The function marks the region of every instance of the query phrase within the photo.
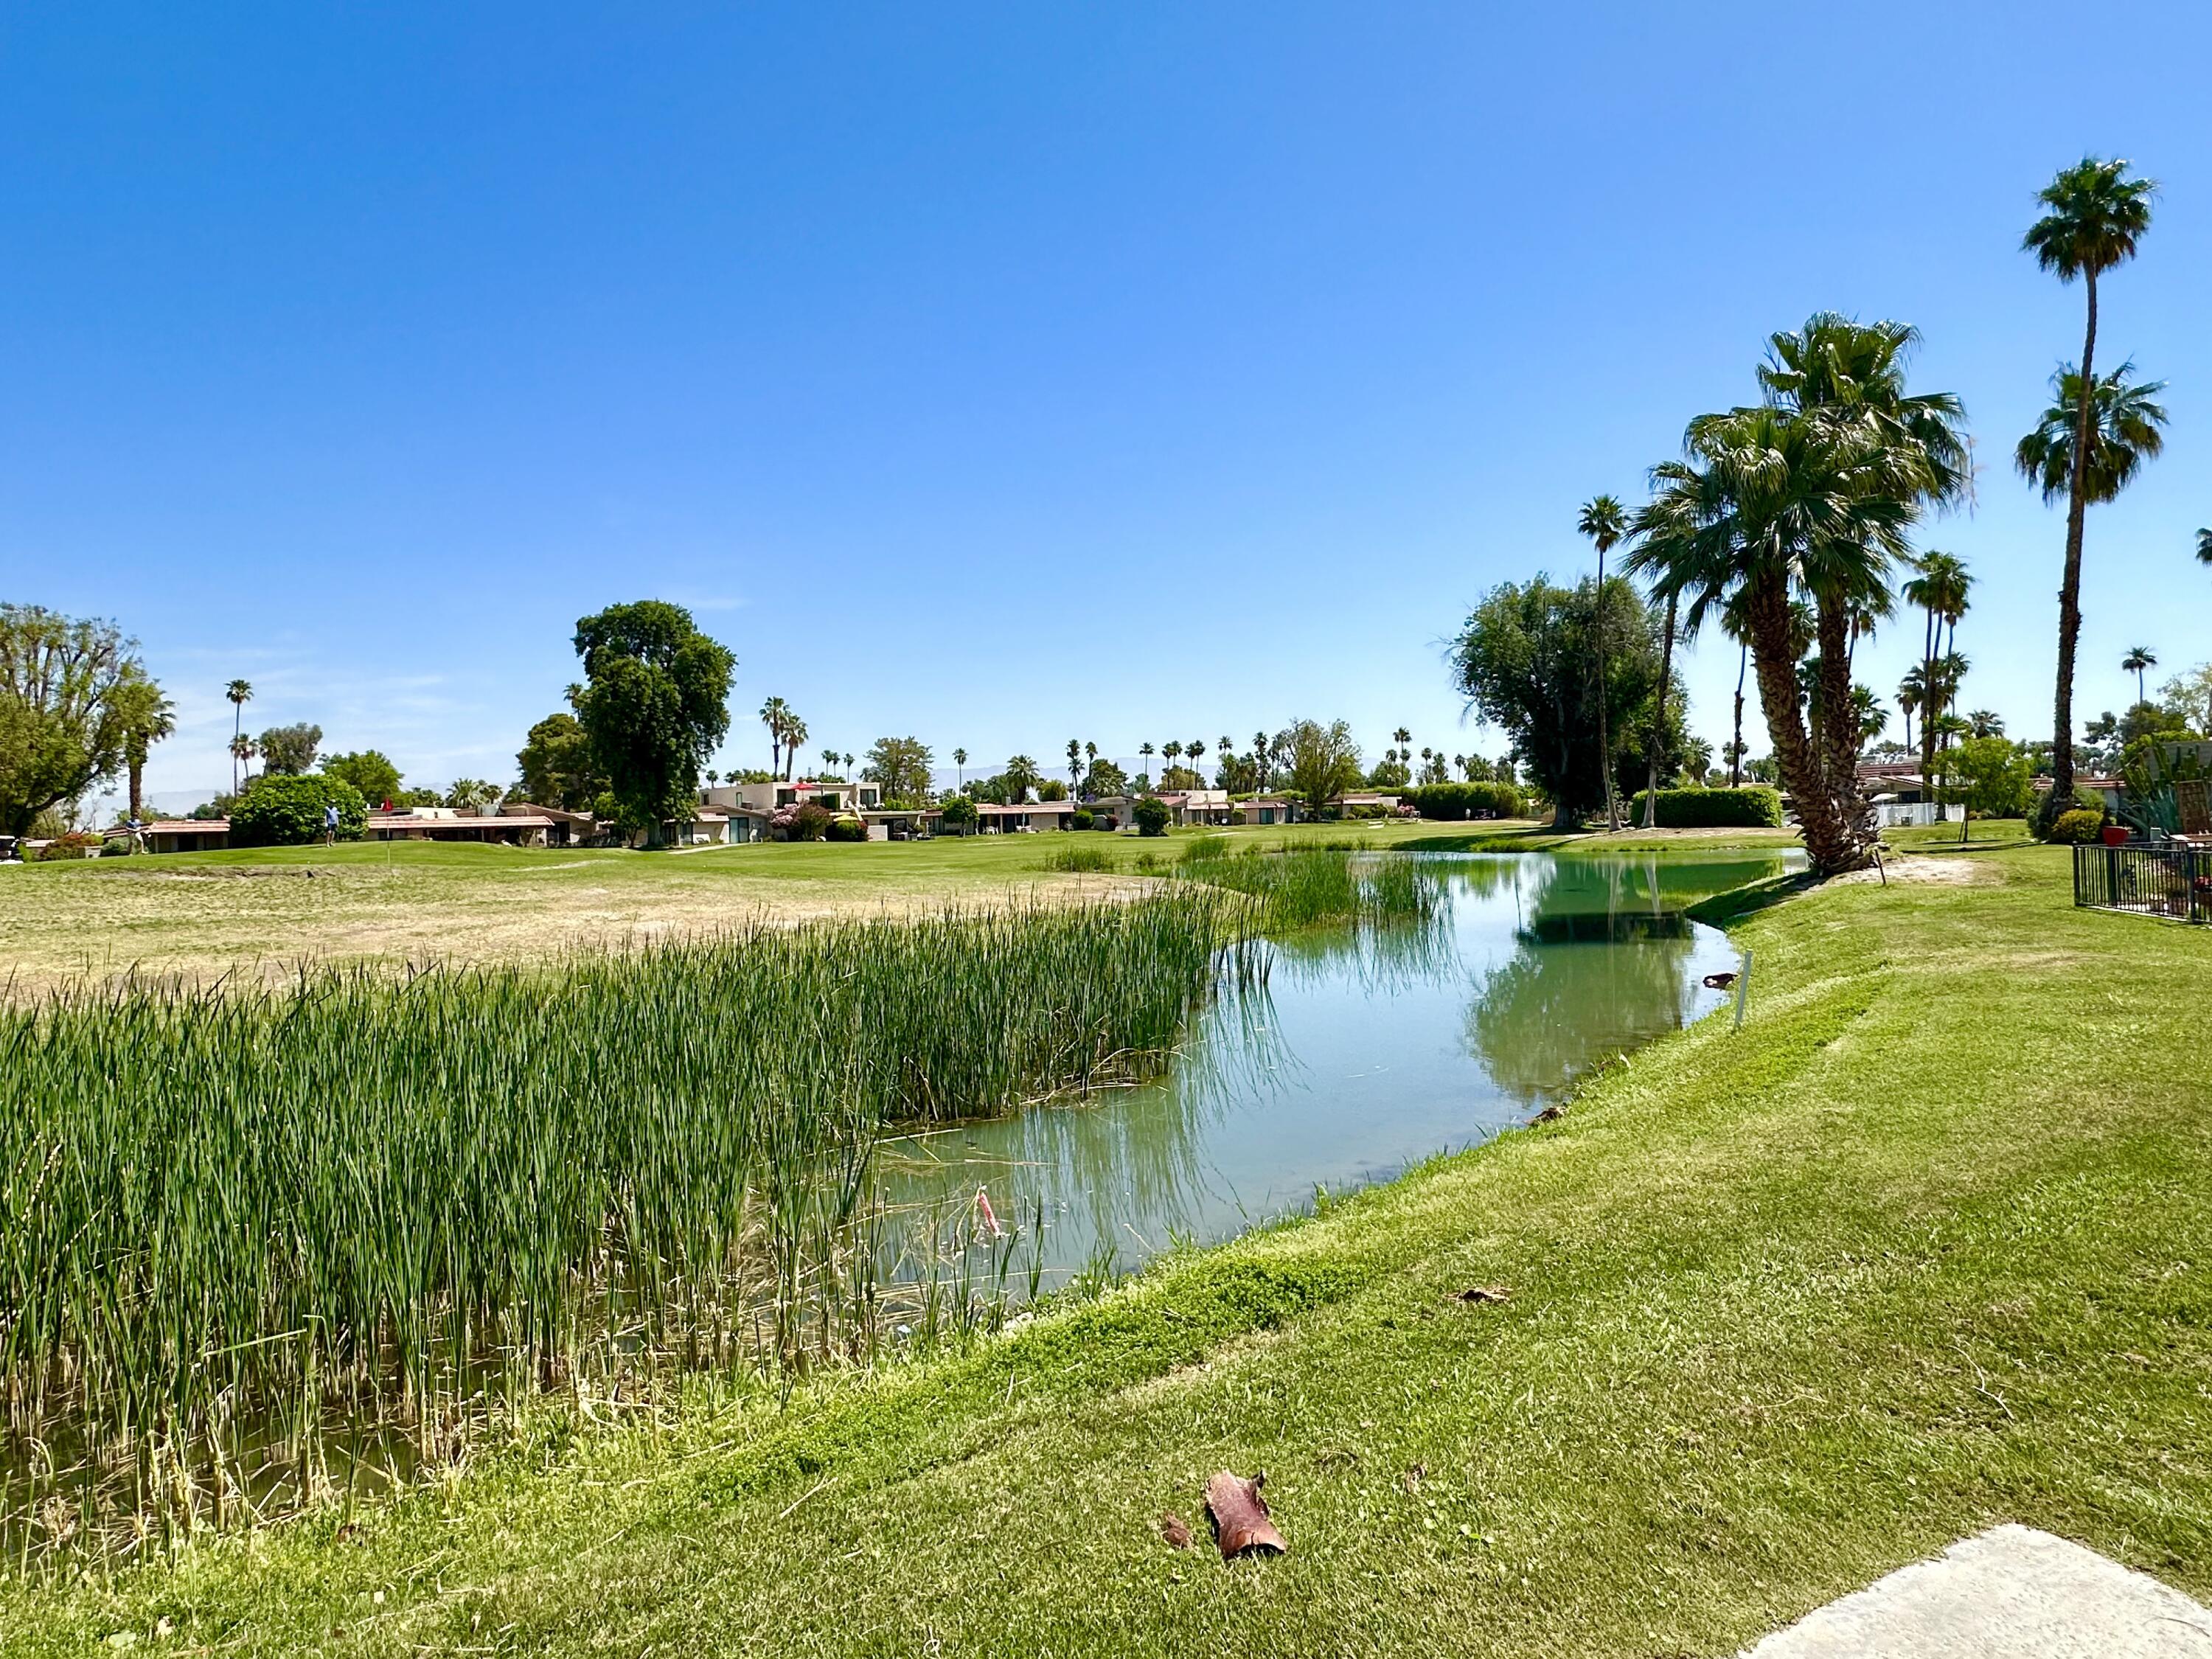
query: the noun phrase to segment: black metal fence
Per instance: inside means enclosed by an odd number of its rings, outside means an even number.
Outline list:
[[[2075,902],[2077,906],[2118,910],[2191,921],[2212,922],[2212,854],[2178,842],[2134,842],[2119,846],[2078,845],[2074,848]]]

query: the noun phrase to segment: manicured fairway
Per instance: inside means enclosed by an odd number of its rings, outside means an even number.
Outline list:
[[[28,1653],[80,1651],[126,1632],[152,1647],[237,1653],[1720,1654],[1964,1533],[2014,1518],[2079,1540],[2203,1597],[2212,1576],[2212,1095],[2203,1032],[2212,995],[2212,934],[2069,908],[2061,853],[2007,848],[1932,854],[1918,870],[1731,908],[1757,965],[1744,1031],[1710,1020],[1599,1079],[1565,1118],[1214,1252],[1173,1258],[1122,1291],[1054,1313],[967,1357],[826,1388],[789,1409],[735,1408],[568,1449],[541,1445],[391,1510],[204,1544],[176,1565],[0,1594],[0,1646]],[[1163,1510],[1196,1522],[1199,1486],[1219,1468],[1264,1469],[1289,1556],[1233,1566],[1159,1540]],[[1972,880],[1927,880],[1936,860],[1966,860]],[[1476,1285],[1510,1289],[1500,1305],[1460,1301]]]

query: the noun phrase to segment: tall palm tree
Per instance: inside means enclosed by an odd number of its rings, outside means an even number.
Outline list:
[[[792,781],[795,771],[795,762],[801,745],[810,736],[806,723],[794,714],[787,712],[783,724],[785,781]]]
[[[1066,749],[1070,771],[1070,786],[1072,791],[1079,789],[1082,773],[1081,766],[1082,747],[1080,741],[1072,738],[1067,743]]]
[[[840,757],[844,775],[849,781],[853,775],[853,771],[857,757],[852,753],[848,751],[842,754]]]
[[[1973,710],[1965,717],[1971,736],[1978,738],[2004,735],[2005,721],[1996,711],[1986,709]]]
[[[1595,642],[1600,757],[1608,830],[1617,831],[1622,825],[1614,781],[1608,723],[1604,590],[1606,555],[1627,532],[1626,512],[1619,500],[1609,494],[1601,494],[1582,506],[1577,531],[1592,540],[1597,551],[1597,637]]]
[[[2137,646],[2131,648],[2120,664],[2124,672],[2134,672],[2138,679],[2138,705],[2147,701],[2144,677],[2148,668],[2157,665],[2159,659],[2154,652],[2147,647]]]
[[[2061,590],[2057,672],[2054,708],[2052,801],[2069,800],[2073,787],[2072,690],[2080,623],[2080,583],[2086,508],[2094,498],[2089,478],[2095,457],[2094,398],[2099,384],[2094,370],[2099,277],[2134,256],[2150,222],[2154,182],[2130,173],[2128,161],[2087,157],[2059,173],[2037,198],[2045,211],[2027,230],[2021,246],[2063,283],[2083,281],[2086,301],[2085,335],[2078,372],[2070,385],[2072,438],[2063,467],[2069,512]],[[2045,483],[2046,501],[2057,493]]]
[[[1679,637],[1693,636],[1725,585],[1725,573],[1708,562],[1711,550],[1705,532],[1715,505],[1712,477],[1678,460],[1662,464],[1651,471],[1652,499],[1636,513],[1627,533],[1637,543],[1622,562],[1625,573],[1650,578],[1655,596],[1664,593],[1666,605],[1661,672],[1648,748],[1644,829],[1656,828],[1660,756],[1664,744],[1673,649]],[[1737,726],[1734,747],[1740,750],[1743,676],[1741,665],[1736,698]],[[1686,625],[1677,625],[1680,603],[1686,592],[1692,597]]]
[[[968,757],[967,751],[963,748],[957,747],[951,753],[956,763],[956,793],[964,793],[964,768]]]
[[[759,710],[759,719],[770,733],[772,747],[771,776],[781,775],[782,745],[790,710],[785,700],[779,696],[769,696]]]
[[[1266,793],[1269,786],[1270,746],[1267,735],[1264,731],[1255,731],[1253,739],[1253,753],[1255,769],[1255,787],[1261,793]]]
[[[1692,562],[1681,579],[1699,607],[1716,603],[1739,606],[1777,764],[1791,793],[1811,863],[1823,875],[1860,867],[1870,860],[1874,827],[1856,798],[1856,731],[1850,735],[1840,781],[1834,778],[1835,727],[1854,724],[1848,685],[1832,699],[1818,738],[1806,726],[1796,673],[1805,643],[1791,591],[1797,585],[1829,595],[1830,628],[1823,631],[1816,601],[1810,631],[1832,633],[1840,648],[1844,631],[1837,592],[1904,551],[1904,536],[1917,513],[1923,473],[1878,422],[1814,420],[1772,404],[1700,417],[1688,428],[1686,468],[1701,475],[1700,533],[1678,555]]]
[[[2201,528],[2197,532],[2196,544],[2196,555],[2199,562],[2212,567],[2212,528]]]
[[[1891,320],[1862,325],[1833,313],[1821,313],[1796,331],[1775,334],[1759,377],[1771,400],[1843,442],[1869,445],[1861,461],[1873,471],[1867,485],[1905,507],[1907,526],[1927,507],[1946,507],[1963,499],[1971,481],[1971,459],[1960,400],[1948,393],[1907,393],[1905,368],[1919,338],[1917,329]],[[1901,532],[1885,528],[1868,533],[1813,538],[1806,547],[1798,576],[1814,599],[1824,711],[1819,737],[1827,787],[1863,856],[1869,856],[1876,831],[1856,779],[1862,734],[1853,711],[1851,640],[1855,616],[1880,617],[1890,608],[1889,567],[1908,550]]]
[[[1905,717],[1904,747],[1909,750],[1916,749],[1912,737],[1912,720],[1921,708],[1924,678],[1921,667],[1908,672],[1900,682],[1894,699]]]
[[[821,752],[824,763],[825,774],[836,771],[841,757],[841,751],[832,748],[824,748]]]
[[[1183,752],[1182,744],[1177,740],[1169,740],[1162,744],[1160,750],[1164,763],[1162,775],[1164,782],[1169,772],[1172,772]]]
[[[1200,766],[1207,746],[1202,739],[1188,741],[1184,746],[1185,756],[1188,758],[1192,770],[1199,775],[1199,787],[1204,787],[1204,776]]]
[[[2054,400],[2016,447],[2014,459],[2019,471],[2039,487],[2047,504],[2064,491],[2069,500],[2068,556],[2062,582],[2058,678],[2055,703],[2051,799],[2069,799],[2073,788],[2072,685],[2081,617],[2081,526],[2087,505],[2112,501],[2148,461],[2161,453],[2167,411],[2154,400],[2164,382],[2135,382],[2133,363],[2127,362],[2090,384],[2069,365],[2063,365],[2053,377]]]
[[[1145,771],[1148,775],[1150,770],[1150,758],[1155,751],[1155,745],[1148,741],[1139,744],[1139,755],[1143,758]],[[1150,781],[1149,775],[1146,781]]]
[[[155,682],[137,672],[118,683],[111,695],[111,703],[123,717],[125,733],[125,757],[128,770],[128,812],[132,820],[143,817],[143,775],[151,744],[172,736],[175,731],[174,707]]]
[[[1950,654],[1955,656],[1955,626],[1968,607],[1973,579],[1963,561],[1952,555],[1930,550],[1915,559],[1916,574],[1903,585],[1904,598],[1925,613],[1923,668],[1916,688],[1923,717],[1921,748],[1922,775],[1924,781],[1931,775],[1939,725],[1957,690],[1957,683],[1939,672],[1939,653],[1946,649],[1945,629],[1948,625]]]
[[[240,767],[243,764],[249,766],[258,751],[253,741],[240,732],[235,733],[229,745],[229,751],[234,762],[234,795],[237,793]]]
[[[231,746],[234,761],[234,781],[232,794],[236,794],[239,788],[239,747],[242,734],[242,709],[245,703],[252,698],[253,689],[249,681],[237,678],[228,684],[225,694],[228,699],[233,702],[234,710],[234,739]]]

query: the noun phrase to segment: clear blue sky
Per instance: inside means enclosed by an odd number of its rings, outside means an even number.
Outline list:
[[[1911,320],[1927,334],[1916,380],[1966,398],[1984,461],[1978,509],[1930,530],[1978,573],[1966,702],[2047,732],[2061,524],[2008,470],[2055,361],[2078,352],[2081,302],[2016,251],[2039,184],[2084,150],[2129,155],[2165,186],[2143,258],[2106,283],[2100,356],[2170,380],[2168,453],[2119,505],[2092,511],[2080,708],[2124,704],[2124,649],[2149,644],[2169,671],[2212,654],[2212,583],[2189,541],[2211,518],[2212,8],[2008,4],[1595,8],[1334,5],[18,7],[0,40],[0,598],[118,618],[179,700],[185,725],[149,769],[155,790],[202,790],[228,779],[227,679],[256,683],[248,725],[315,720],[331,747],[382,746],[419,782],[510,775],[523,730],[560,704],[579,615],[631,597],[682,600],[740,657],[729,764],[766,763],[753,708],[780,693],[842,750],[896,732],[985,758],[1273,729],[1299,714],[1350,717],[1370,754],[1399,722],[1446,751],[1503,744],[1462,724],[1439,644],[1491,584],[1584,568],[1576,504],[1605,489],[1632,498],[1694,412],[1747,399],[1763,337],[1821,307]],[[1724,738],[1734,657],[1717,640],[1691,663],[1694,724]],[[1862,656],[1864,677],[1891,689],[1917,635],[1904,624]]]

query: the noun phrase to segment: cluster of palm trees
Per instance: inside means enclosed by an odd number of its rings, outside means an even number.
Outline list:
[[[1992,735],[1987,727],[1996,717],[1981,710],[1974,716],[1985,728],[1978,732],[1951,713],[1971,663],[1956,647],[1956,627],[1969,608],[1973,579],[1964,561],[1950,554],[1930,550],[1914,560],[1916,574],[1902,586],[1905,599],[1924,612],[1923,660],[1901,680],[1896,699],[1905,716],[1908,746],[1914,714],[1921,715],[1920,775],[1931,777],[1938,746],[1947,748],[1953,737]]]
[[[1970,475],[1962,407],[1952,394],[1909,392],[1905,372],[1917,333],[1898,322],[1864,324],[1823,312],[1796,331],[1774,334],[1759,374],[1762,401],[1692,421],[1681,457],[1651,469],[1652,499],[1630,516],[1604,496],[1583,508],[1582,527],[1604,552],[1624,539],[1632,544],[1624,566],[1668,606],[1652,754],[1657,756],[1671,685],[1671,647],[1717,616],[1743,643],[1747,666],[1756,674],[1777,764],[1794,799],[1810,860],[1824,874],[1869,863],[1877,834],[1856,773],[1872,710],[1850,677],[1855,644],[1893,609],[1892,570],[1911,555],[1909,533],[1924,514],[1961,499]],[[1730,752],[1741,767],[1741,726]]]
[[[799,748],[808,738],[808,726],[781,696],[769,696],[759,710],[759,718],[770,734],[772,747],[771,775],[789,780],[794,769]]]
[[[1683,456],[1651,469],[1652,499],[1632,515],[1611,495],[1584,506],[1577,528],[1597,546],[1601,586],[1607,553],[1631,543],[1624,567],[1667,603],[1665,643],[1655,719],[1664,723],[1674,641],[1693,636],[1710,614],[1741,645],[1732,775],[1740,778],[1744,671],[1755,671],[1777,765],[1793,797],[1813,866],[1826,874],[1870,861],[1877,834],[1856,775],[1859,750],[1881,718],[1878,702],[1851,681],[1853,647],[1894,609],[1891,578],[1900,564],[1913,570],[1904,596],[1926,615],[1922,661],[1899,691],[1908,717],[1920,714],[1923,767],[1947,731],[1966,664],[1954,647],[1972,579],[1954,556],[1913,550],[1910,537],[1923,518],[1960,503],[1972,483],[1962,405],[1952,394],[1909,392],[1905,372],[1918,334],[1899,322],[1863,324],[1826,312],[1770,340],[1758,404],[1696,418],[1686,431]],[[2023,246],[2063,282],[2084,282],[2088,314],[2081,363],[2060,365],[2051,404],[2015,449],[2014,464],[2051,501],[2068,501],[2054,726],[2052,799],[2068,801],[2073,793],[2072,696],[2086,506],[2113,499],[2162,447],[2161,384],[2138,380],[2130,362],[2100,377],[2094,368],[2099,277],[2133,255],[2148,224],[2154,186],[2120,161],[2089,158],[2063,171],[2038,198],[2044,210]],[[1618,826],[1602,684],[1607,641],[1597,651],[1608,823]],[[1957,726],[2001,732],[2002,722],[1984,709]],[[2212,564],[2212,532],[2199,532],[2198,556]]]
[[[234,763],[233,796],[239,791],[240,768],[251,762],[256,752],[254,744],[242,732],[242,707],[253,696],[253,688],[246,679],[236,678],[228,683],[225,694],[234,708],[234,732],[229,745],[229,751]]]

